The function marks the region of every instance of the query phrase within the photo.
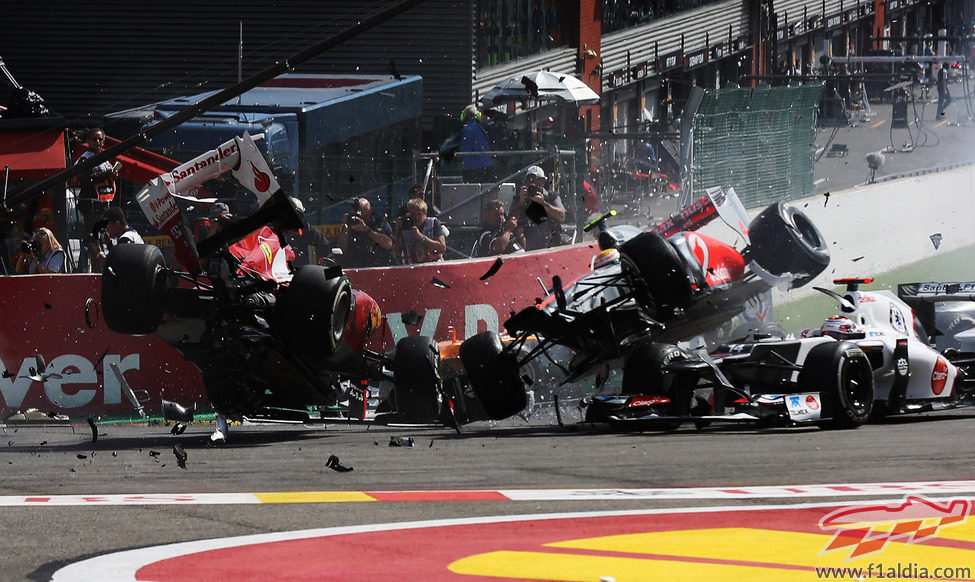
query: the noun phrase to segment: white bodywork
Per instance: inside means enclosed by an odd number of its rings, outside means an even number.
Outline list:
[[[856,291],[845,291],[843,296],[855,306],[854,310],[843,309],[843,315],[856,322],[865,331],[865,338],[852,340],[869,354],[879,349],[883,355],[883,366],[874,369],[876,400],[887,400],[899,369],[903,370],[904,363],[893,361],[897,339],[906,339],[910,373],[906,394],[907,401],[953,398],[959,375],[958,368],[927,344],[918,334],[914,327],[914,315],[912,309],[894,294],[888,291]]]

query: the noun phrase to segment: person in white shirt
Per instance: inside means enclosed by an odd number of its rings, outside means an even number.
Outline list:
[[[116,207],[112,207],[101,217],[105,224],[104,230],[113,242],[113,246],[124,244],[145,244],[140,234],[133,228],[127,224],[127,220],[121,208]],[[98,258],[104,260],[109,250],[101,249],[98,254]]]

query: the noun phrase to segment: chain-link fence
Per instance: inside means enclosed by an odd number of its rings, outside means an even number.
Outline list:
[[[682,204],[701,197],[707,188],[718,186],[734,188],[747,208],[755,208],[776,201],[802,198],[813,194],[813,171],[815,151],[815,130],[823,84],[817,83],[795,86],[732,88],[706,91],[693,120],[689,191],[682,192]]]

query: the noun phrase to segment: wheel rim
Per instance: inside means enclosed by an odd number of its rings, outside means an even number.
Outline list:
[[[339,290],[337,299],[333,308],[333,315],[331,323],[331,331],[334,350],[344,337],[345,330],[348,322],[352,298],[347,286],[343,285]]]
[[[865,414],[871,403],[873,396],[870,388],[872,383],[872,370],[860,360],[852,360],[847,363],[844,373],[843,394],[850,407],[856,410],[859,415]]]
[[[814,225],[802,215],[798,213],[794,215],[793,220],[796,229],[800,234],[802,239],[808,243],[813,248],[818,249],[823,247],[823,243]]]

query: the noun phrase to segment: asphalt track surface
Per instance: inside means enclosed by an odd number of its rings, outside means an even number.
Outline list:
[[[703,550],[718,536],[737,534],[743,547],[764,547],[786,535],[812,535],[803,543],[819,552],[829,536],[815,527],[825,509],[876,499],[894,503],[910,491],[931,499],[975,499],[971,436],[975,430],[975,410],[905,417],[851,431],[823,431],[816,428],[766,429],[738,426],[660,433],[615,433],[574,422],[572,406],[566,404],[561,428],[551,414],[497,424],[476,423],[461,430],[351,425],[234,427],[227,445],[210,446],[211,426],[195,425],[175,437],[167,426],[99,426],[95,442],[88,426],[45,428],[7,425],[0,453],[0,520],[6,532],[0,580],[11,580],[83,580],[385,580],[594,580],[609,574],[617,580],[668,579],[675,559],[644,555],[647,547],[681,543],[677,565],[694,571],[688,579],[814,579],[809,566],[833,563],[792,558],[787,550],[769,567],[767,555],[726,555]],[[975,566],[975,544],[962,545],[925,558],[943,566]],[[219,550],[222,538],[273,534],[277,545]],[[541,517],[581,512],[623,512],[611,515],[551,521]],[[551,548],[569,547],[570,558],[587,562],[566,570]],[[639,550],[625,547],[625,535],[651,536]],[[287,541],[289,531],[311,530],[312,541]],[[186,468],[179,468],[172,448],[179,443],[187,453]],[[412,436],[414,447],[389,446],[395,436]],[[123,573],[137,551],[138,576]],[[81,574],[66,567],[96,557]],[[347,471],[336,471],[325,463],[333,454]],[[200,540],[208,546],[157,546]],[[785,505],[791,510],[736,511]],[[956,531],[975,533],[975,520]],[[210,549],[190,560],[179,555]],[[266,545],[268,537],[248,539]]]

